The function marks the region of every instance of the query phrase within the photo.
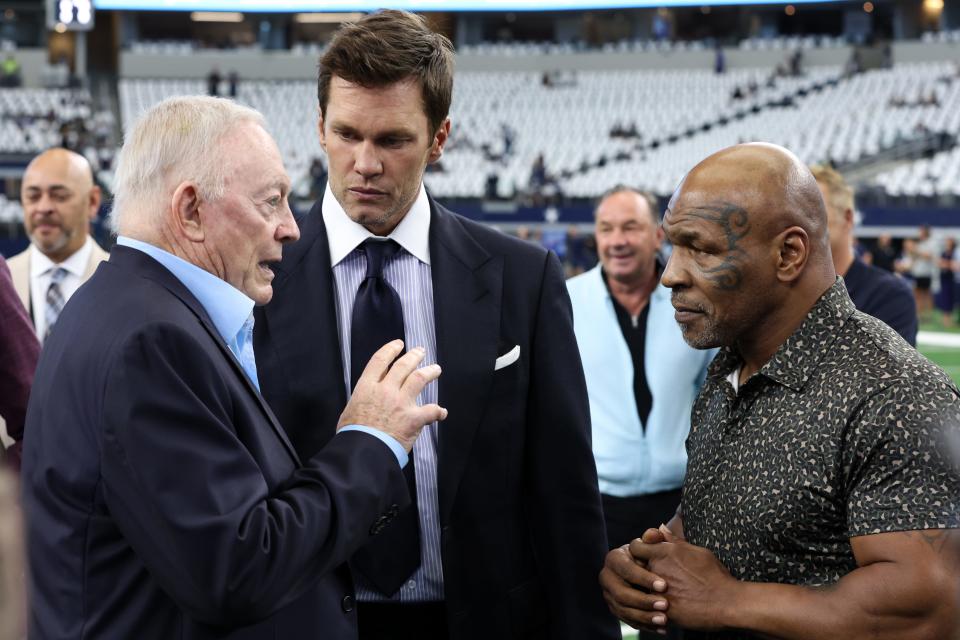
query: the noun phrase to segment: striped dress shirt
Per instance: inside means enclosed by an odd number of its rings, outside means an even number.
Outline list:
[[[418,197],[405,217],[389,236],[402,248],[384,268],[384,278],[398,292],[403,310],[406,348],[420,346],[427,352],[421,366],[437,363],[433,292],[428,239],[430,219],[429,203],[422,185]],[[397,593],[388,599],[373,588],[357,575],[357,598],[362,601],[426,602],[444,600],[437,481],[437,423],[432,423],[424,429],[413,448],[421,538],[421,565]],[[335,303],[347,397],[350,397],[350,355],[352,311],[357,291],[366,271],[366,256],[358,248],[372,233],[349,219],[328,186],[322,204],[322,213],[328,234],[334,280]],[[420,405],[434,403],[438,400],[437,382],[431,382],[417,398]]]

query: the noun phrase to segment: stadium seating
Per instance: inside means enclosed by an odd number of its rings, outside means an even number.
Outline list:
[[[35,153],[61,142],[60,126],[64,123],[79,118],[85,120],[90,118],[92,113],[90,93],[85,90],[71,89],[6,88],[0,91],[0,153]]]
[[[807,162],[830,160],[841,165],[858,162],[924,131],[960,135],[960,83],[947,80],[953,70],[949,64],[918,63],[841,78],[840,67],[813,67],[800,77],[780,77],[771,81],[767,69],[737,70],[721,75],[699,70],[680,74],[664,71],[564,72],[547,86],[541,74],[530,72],[458,72],[452,114],[453,134],[439,170],[429,173],[425,181],[438,197],[477,198],[485,196],[488,175],[498,175],[498,195],[508,198],[527,190],[534,158],[543,153],[550,176],[562,176],[556,184],[568,197],[591,198],[617,183],[627,182],[663,195],[670,194],[685,171],[709,153],[740,141],[763,140],[785,145]],[[309,168],[313,158],[321,155],[317,141],[315,83],[306,81],[243,81],[238,99],[264,112],[278,141],[299,195],[309,191]],[[125,80],[119,84],[122,120],[129,124],[143,109],[168,96],[206,91],[204,80]],[[904,192],[953,189],[947,169],[956,166],[945,160],[929,167],[912,169],[891,186]],[[505,126],[514,131],[510,154],[505,154]],[[610,137],[615,128],[632,129],[637,135]],[[733,99],[736,89],[746,90],[743,98]],[[918,178],[931,169],[936,172],[931,179]],[[923,104],[932,94],[936,104]]]

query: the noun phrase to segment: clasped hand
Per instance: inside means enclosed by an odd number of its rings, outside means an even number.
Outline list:
[[[668,622],[684,628],[709,631],[723,628],[723,610],[736,581],[711,551],[690,544],[678,537],[662,525],[661,529],[648,529],[642,537],[609,552],[599,578],[605,599],[612,613],[634,628],[663,632]]]

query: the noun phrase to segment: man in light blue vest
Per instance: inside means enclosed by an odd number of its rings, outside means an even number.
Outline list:
[[[600,265],[567,282],[573,307],[575,330],[588,387],[593,434],[593,444],[610,548],[624,545],[650,527],[670,520],[679,504],[686,463],[685,441],[689,429],[691,408],[716,350],[702,351],[688,347],[675,320],[669,290],[659,284],[662,264],[658,254],[663,239],[656,202],[650,195],[619,185],[602,196],[595,212],[595,233]]]

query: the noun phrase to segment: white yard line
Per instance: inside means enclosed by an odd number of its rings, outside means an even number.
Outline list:
[[[919,345],[930,346],[960,348],[960,334],[954,333],[935,332],[925,331],[918,331],[917,341]]]

